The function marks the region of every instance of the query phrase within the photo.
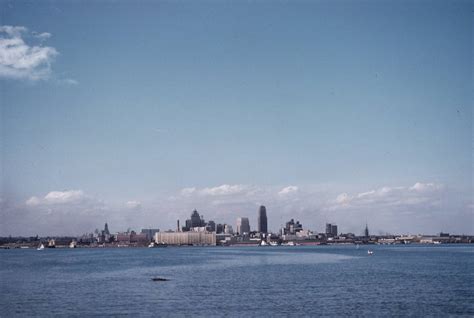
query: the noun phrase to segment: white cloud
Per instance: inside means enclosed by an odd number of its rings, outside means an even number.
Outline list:
[[[81,190],[71,190],[67,191],[54,191],[50,192],[44,197],[44,201],[49,204],[61,204],[68,203],[77,202],[85,198],[85,193]]]
[[[345,205],[349,203],[352,199],[347,193],[340,193],[336,198],[336,202],[340,204]]]
[[[215,187],[209,188],[205,188],[199,191],[199,194],[202,195],[217,196],[230,195],[241,194],[249,190],[249,186],[243,185],[233,185],[223,184],[223,185]]]
[[[80,83],[77,80],[68,78],[63,80],[62,79],[62,83],[64,83],[70,85],[77,85]]]
[[[358,198],[369,197],[374,194],[377,193],[373,190],[365,192],[362,193],[359,193],[357,196]]]
[[[0,32],[3,32],[12,37],[18,37],[22,35],[20,34],[27,31],[27,27],[17,26],[10,26],[4,25],[6,26],[0,26]]]
[[[411,188],[410,186],[410,190],[422,192],[427,191],[433,191],[440,190],[442,187],[442,185],[433,183],[424,183],[416,182]]]
[[[126,202],[126,206],[130,209],[138,210],[141,209],[141,203],[140,201],[132,200]]]
[[[277,193],[282,196],[283,196],[294,193],[298,192],[299,188],[296,186],[288,186],[282,189],[282,190]]]
[[[183,188],[181,191],[181,195],[185,196],[189,196],[196,192],[197,189],[194,187],[190,187],[188,188]]]
[[[28,45],[23,38],[23,34],[27,33],[27,28],[19,26],[0,26],[0,77],[15,79],[22,79],[37,80],[50,78],[51,70],[51,64],[59,53],[55,48],[41,45]],[[51,36],[48,32],[37,34],[44,40]]]
[[[26,201],[26,205],[31,206],[36,206],[40,204],[41,202],[41,201],[38,197],[34,196],[33,196]]]
[[[381,189],[377,190],[377,193],[380,195],[385,195],[391,192],[393,189],[389,187],[382,187]]]
[[[328,208],[328,209],[332,210],[340,208],[369,207],[369,206],[373,207],[409,205],[423,204],[429,202],[435,204],[437,200],[436,191],[442,189],[443,185],[432,183],[425,183],[425,184],[417,182],[414,186],[408,187],[399,186],[397,187],[389,187],[385,186],[378,189],[359,193],[355,195],[350,195],[346,193],[339,194]]]
[[[46,32],[40,33],[36,32],[32,32],[32,35],[36,38],[41,39],[39,40],[44,40],[50,38],[52,36],[51,33]]]
[[[42,198],[38,198],[37,196],[32,196],[26,201],[26,205],[30,206],[49,205],[75,203],[79,202],[87,198],[82,190],[69,190],[67,191],[52,191],[47,194]]]

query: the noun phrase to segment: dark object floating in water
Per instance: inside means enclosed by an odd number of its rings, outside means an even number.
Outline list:
[[[163,278],[152,278],[152,281],[169,281],[169,279]]]

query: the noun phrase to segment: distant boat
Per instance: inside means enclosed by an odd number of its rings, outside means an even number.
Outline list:
[[[48,246],[46,247],[50,248],[54,248],[56,247],[55,242],[55,241],[56,240],[52,239],[48,241]]]
[[[155,242],[151,242],[148,246],[148,248],[156,248],[165,247],[169,246],[167,244],[163,242],[156,244]]]
[[[368,255],[373,255],[374,252],[370,250],[367,251]]]
[[[76,248],[77,246],[76,247],[76,242],[75,241],[71,241],[70,245],[69,243],[69,248]]]
[[[259,245],[260,246],[268,246],[268,243],[264,240],[262,240]]]
[[[44,250],[44,248],[45,248],[43,244],[42,244],[36,249],[39,250]]]
[[[278,246],[278,243],[273,241],[271,241],[270,244],[272,246]]]

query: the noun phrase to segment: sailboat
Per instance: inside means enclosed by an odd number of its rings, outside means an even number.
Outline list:
[[[373,255],[373,251],[372,250],[368,250],[367,254],[368,252],[368,255]]]
[[[43,244],[42,244],[36,249],[39,250],[44,250],[44,248],[45,248]]]

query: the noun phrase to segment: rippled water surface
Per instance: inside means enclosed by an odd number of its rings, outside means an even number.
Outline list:
[[[286,247],[196,247],[141,249],[92,249],[0,250],[0,317],[25,316],[184,316],[345,316],[349,315],[368,316],[445,316],[449,315],[474,316],[474,247],[467,245],[440,246],[374,246],[374,255],[368,256],[365,246],[358,249],[352,246]],[[152,282],[153,277],[168,278],[166,282]]]

